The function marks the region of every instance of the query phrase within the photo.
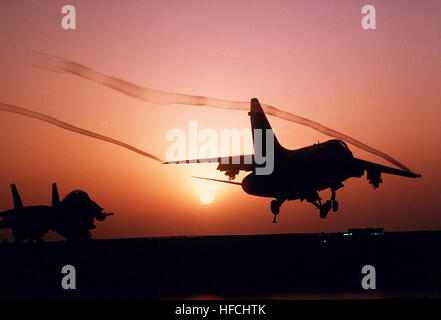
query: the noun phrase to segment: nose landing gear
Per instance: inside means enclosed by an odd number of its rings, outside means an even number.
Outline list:
[[[331,188],[332,196],[331,194],[331,199],[326,201],[323,205],[319,196],[317,192],[313,194],[306,198],[311,203],[320,210],[320,216],[323,220],[327,215],[331,209],[335,212],[338,210],[338,203],[335,198],[336,194],[335,193],[336,189],[335,188]]]

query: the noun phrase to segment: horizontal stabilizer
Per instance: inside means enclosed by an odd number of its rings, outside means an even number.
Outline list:
[[[218,182],[228,183],[229,184],[242,185],[241,183],[237,182],[230,181],[217,179],[208,178],[195,176],[190,176],[193,178],[201,179],[206,180]]]

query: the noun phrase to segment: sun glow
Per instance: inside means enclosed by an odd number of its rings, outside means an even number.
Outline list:
[[[215,199],[217,191],[219,187],[219,183],[211,181],[196,179],[194,179],[196,192],[199,196],[200,203],[204,204],[208,204],[212,203]],[[198,176],[207,177],[211,178],[216,171],[216,166],[204,165],[199,167],[195,168],[193,175]]]
[[[208,204],[214,201],[215,197],[215,196],[214,192],[210,192],[202,191],[204,192],[200,192],[200,200],[202,204]]]
[[[209,204],[213,202],[215,198],[217,186],[216,187],[216,182],[215,182],[200,180],[196,181],[196,190],[199,195],[200,202],[203,204]]]

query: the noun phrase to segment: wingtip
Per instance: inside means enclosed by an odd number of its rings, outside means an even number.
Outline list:
[[[419,174],[415,173],[411,171],[408,171],[408,177],[415,178],[419,178],[422,176]]]

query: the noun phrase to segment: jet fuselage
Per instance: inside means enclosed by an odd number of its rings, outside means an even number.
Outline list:
[[[293,200],[306,197],[310,193],[332,187],[338,188],[342,182],[351,177],[359,177],[363,175],[364,171],[359,168],[355,163],[353,155],[344,142],[340,140],[330,140],[326,142],[295,150],[282,149],[277,152],[274,157],[274,172],[270,175],[256,175],[254,171],[244,178],[242,182],[242,189],[249,194],[264,197],[272,197],[290,200]]]

